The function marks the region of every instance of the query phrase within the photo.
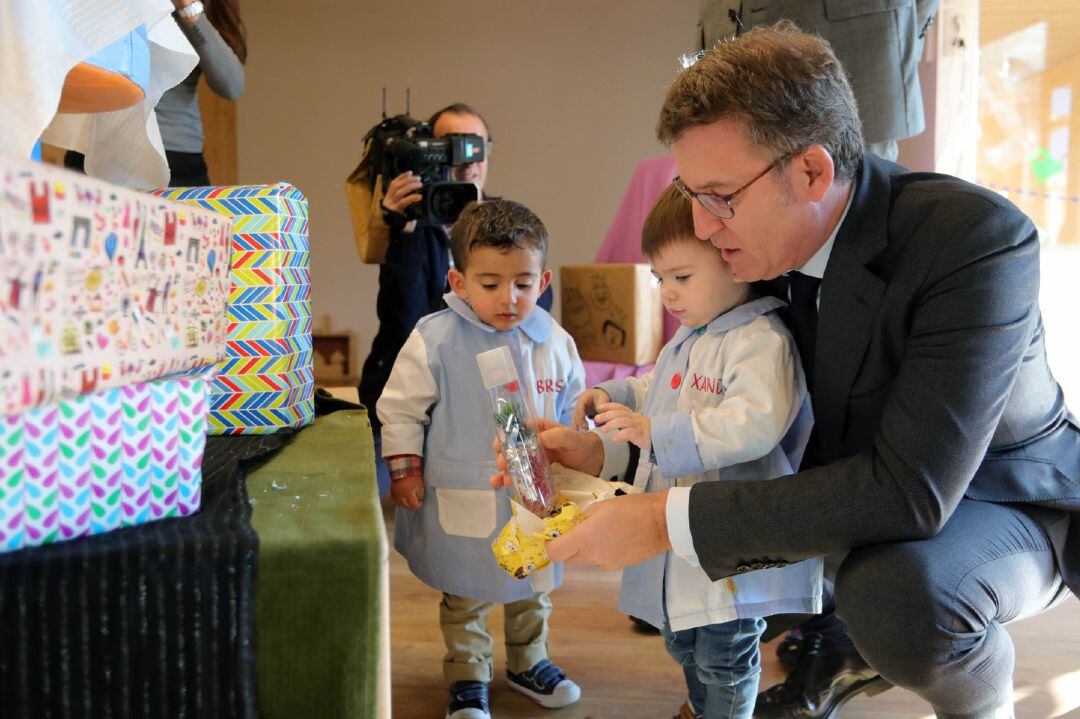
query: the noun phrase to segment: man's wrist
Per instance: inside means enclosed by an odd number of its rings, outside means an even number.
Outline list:
[[[664,551],[668,551],[672,549],[672,543],[668,532],[667,511],[668,490],[652,494],[655,498],[652,507],[652,517],[655,536],[657,540],[662,546]]]
[[[603,470],[605,462],[605,451],[603,441],[597,433],[593,432],[587,432],[588,440],[592,445],[592,451],[589,452],[590,460],[589,466],[581,469],[585,473],[594,476],[599,476]]]

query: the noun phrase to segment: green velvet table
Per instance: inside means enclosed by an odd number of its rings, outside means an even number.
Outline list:
[[[386,532],[378,499],[371,428],[364,410],[344,410],[320,417],[248,476],[247,485],[253,508],[252,522],[260,538],[256,586],[257,661],[260,715],[265,719],[306,717],[357,719],[389,715],[389,636]]]

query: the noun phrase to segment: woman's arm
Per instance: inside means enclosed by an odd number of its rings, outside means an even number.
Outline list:
[[[177,23],[199,56],[198,68],[205,77],[210,88],[217,94],[227,100],[234,100],[242,94],[244,87],[244,72],[242,64],[234,51],[225,41],[202,12],[190,18],[178,17],[181,9],[192,4],[194,0],[172,0],[177,10]]]

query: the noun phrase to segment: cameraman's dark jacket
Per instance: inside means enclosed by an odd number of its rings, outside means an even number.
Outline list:
[[[367,408],[372,425],[377,429],[379,425],[375,412],[375,405],[389,376],[398,353],[419,319],[446,307],[441,297],[449,290],[447,275],[450,265],[449,237],[441,226],[417,225],[412,232],[405,232],[406,220],[401,214],[389,212],[384,214],[390,229],[390,238],[384,263],[380,266],[379,285],[376,309],[380,324],[369,355],[364,363],[358,387],[360,401]],[[551,310],[552,290],[548,287],[537,303],[546,310]]]

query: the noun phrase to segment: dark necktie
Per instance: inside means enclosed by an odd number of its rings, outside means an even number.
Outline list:
[[[808,390],[813,391],[816,328],[818,312],[817,308],[818,290],[821,282],[820,278],[808,276],[796,271],[787,274],[790,303],[789,312],[789,322],[791,331],[802,360]]]

